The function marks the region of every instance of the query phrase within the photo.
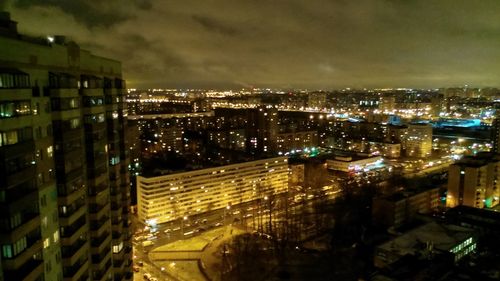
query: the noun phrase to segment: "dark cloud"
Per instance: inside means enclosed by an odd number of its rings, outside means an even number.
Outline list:
[[[233,36],[237,34],[237,30],[231,26],[225,25],[222,23],[208,17],[206,17],[202,15],[193,15],[192,17],[194,21],[195,21],[205,28],[207,30],[211,32],[214,32],[219,33],[224,35]]]
[[[114,24],[122,22],[133,17],[133,9],[151,10],[152,4],[150,0],[104,0],[85,0],[79,1],[57,0],[19,0],[13,1],[16,8],[27,9],[34,6],[45,7],[53,7],[58,8],[72,16],[89,27],[102,26],[108,27]]]
[[[286,87],[333,88],[344,87],[435,87],[457,85],[498,86],[500,47],[500,2],[493,0],[472,1],[460,0],[427,1],[365,0],[354,1],[342,0],[278,0],[274,1],[254,0],[182,0],[151,1],[147,0],[13,0],[6,4],[14,19],[19,21],[19,30],[32,34],[68,34],[85,47],[98,54],[115,58],[123,62],[124,73],[131,87],[220,87],[242,85]]]

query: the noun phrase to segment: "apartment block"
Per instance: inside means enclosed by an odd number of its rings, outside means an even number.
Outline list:
[[[261,198],[267,195],[283,192],[287,189],[289,180],[288,161],[287,157],[272,158],[192,171],[175,173],[161,176],[147,178],[141,176],[137,176],[138,212],[139,219],[144,223],[163,223],[181,218],[231,206]]]
[[[387,227],[398,227],[415,219],[418,214],[429,214],[437,210],[440,205],[440,187],[435,187],[431,188],[425,188],[417,190],[407,190],[403,192],[399,192],[388,196],[373,198],[372,215],[374,223],[378,225],[383,225]]]
[[[500,159],[496,156],[486,153],[470,157],[466,157],[450,166],[449,168],[447,200],[447,207],[453,207],[462,205],[479,208],[489,208],[498,205],[500,194],[499,180],[500,172]]]
[[[125,84],[122,79],[120,62],[97,56],[79,47],[76,43],[62,36],[52,36],[41,38],[28,37],[18,33],[14,22],[7,13],[0,13],[0,175],[1,226],[0,243],[2,248],[1,261],[4,280],[52,280],[56,281],[85,280],[131,280],[131,238],[129,214],[130,182],[128,172],[128,157],[124,128],[126,117],[123,99]]]
[[[432,137],[433,135],[432,130],[432,126],[429,124],[410,124],[408,126],[406,138],[405,143],[406,152],[406,156],[413,157],[424,158],[430,156],[432,152]]]

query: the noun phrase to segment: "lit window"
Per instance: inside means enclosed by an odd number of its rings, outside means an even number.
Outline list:
[[[53,235],[54,244],[55,242],[56,244],[59,240],[59,232],[60,231],[56,230]]]

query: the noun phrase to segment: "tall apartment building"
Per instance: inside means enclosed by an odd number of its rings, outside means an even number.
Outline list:
[[[124,123],[124,82],[121,77],[121,66],[119,62],[94,55],[63,37],[32,38],[19,34],[8,13],[0,13],[0,175],[0,197],[1,207],[0,221],[1,269],[5,280],[43,280],[47,281],[94,280],[131,280],[131,238],[129,214],[129,197],[128,154],[126,150]]]
[[[488,208],[499,204],[500,192],[500,159],[491,155],[486,154],[473,157],[467,157],[449,166],[448,179],[447,206],[452,207],[462,205],[479,208]]]
[[[162,223],[178,219],[186,216],[190,216],[262,198],[267,195],[286,191],[289,177],[287,157],[277,157],[192,171],[176,173],[149,178],[137,176],[138,215],[140,220],[146,224],[150,222]]]
[[[500,154],[500,120],[499,118],[500,116],[498,116],[494,119],[493,124],[493,128],[491,132],[491,139],[493,143],[493,152],[498,155]]]
[[[432,152],[432,126],[429,124],[410,124],[408,126],[405,144],[406,151],[406,155],[410,157],[415,157],[424,158],[430,156]]]

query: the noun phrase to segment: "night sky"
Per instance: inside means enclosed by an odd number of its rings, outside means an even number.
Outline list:
[[[402,0],[330,0],[226,0],[222,1],[200,0],[28,0],[9,1],[0,0],[13,19],[19,22],[19,30],[30,35],[68,34],[83,47],[99,55],[121,60],[128,87],[169,87],[214,88],[265,87],[327,89],[341,88],[406,87],[430,88],[446,86],[500,86],[500,0],[465,1],[457,0],[424,1]]]

